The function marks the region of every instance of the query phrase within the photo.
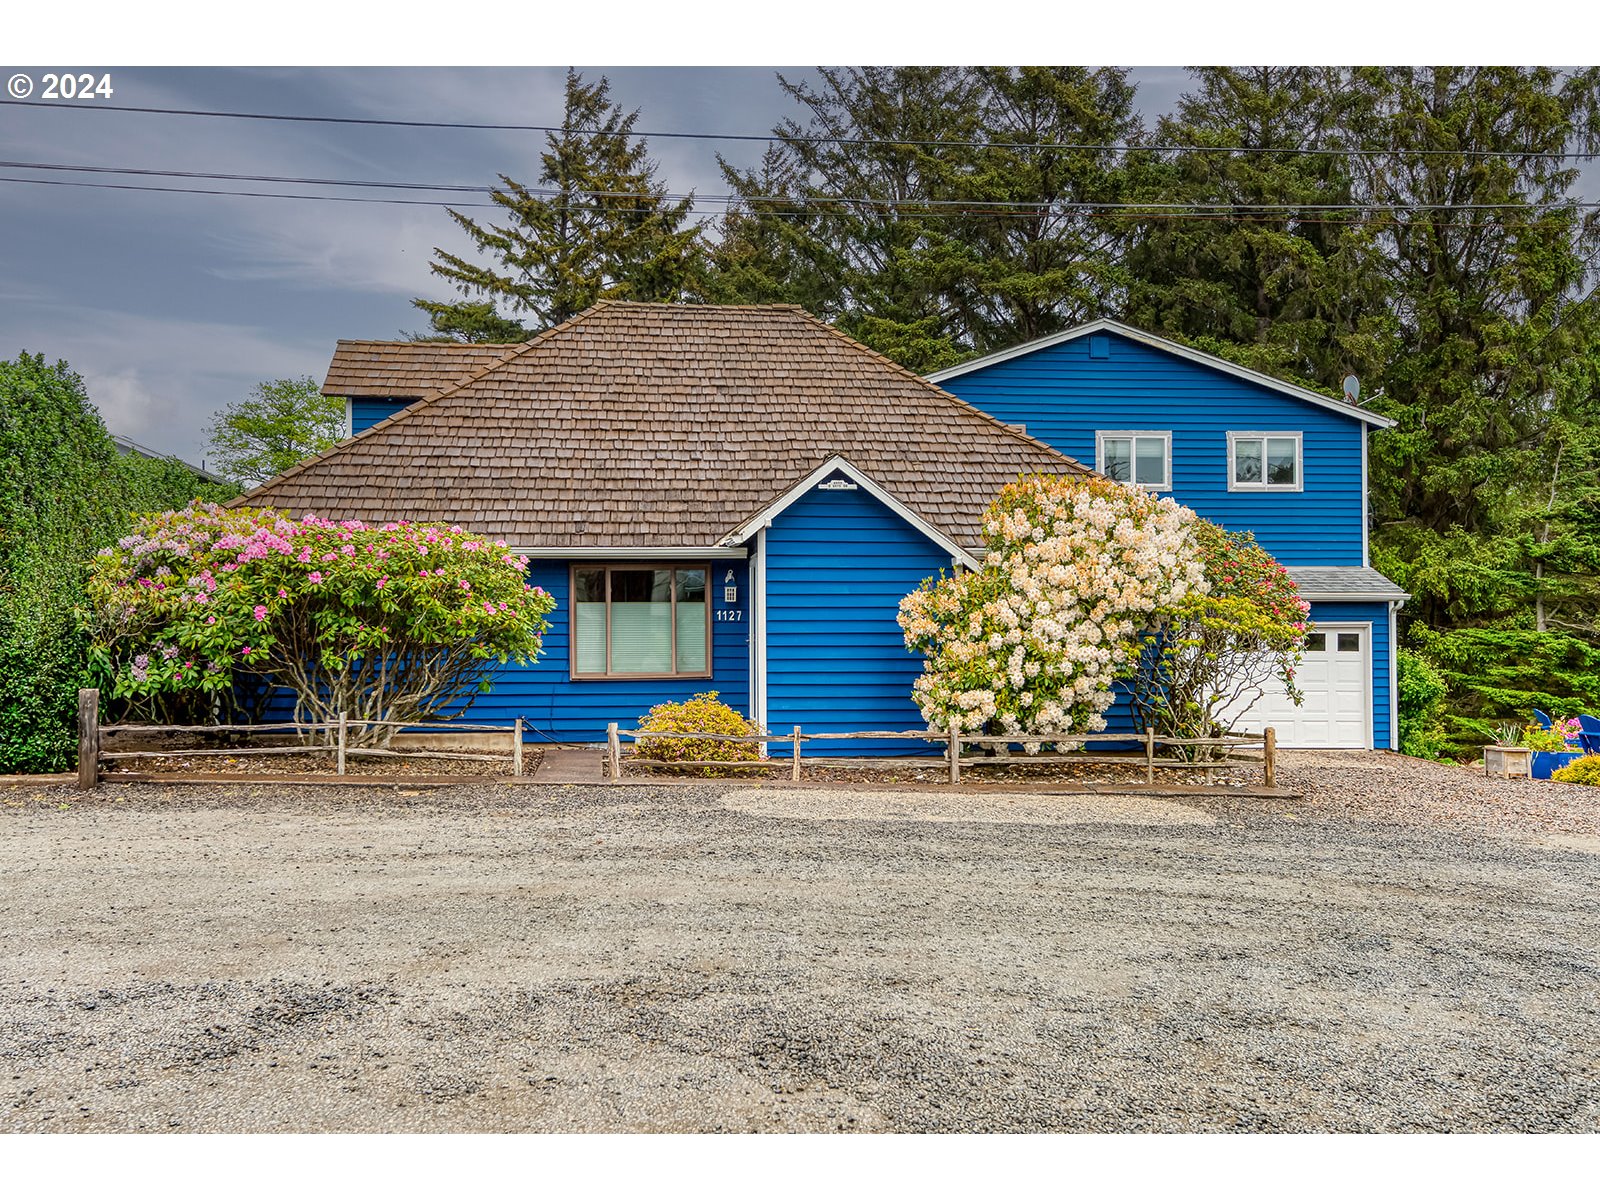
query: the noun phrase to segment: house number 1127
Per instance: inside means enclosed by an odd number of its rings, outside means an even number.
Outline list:
[[[734,609],[720,609],[716,611],[716,620],[719,622],[740,622],[743,618],[743,614],[742,610]]]

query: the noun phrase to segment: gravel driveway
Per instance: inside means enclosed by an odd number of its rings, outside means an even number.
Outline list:
[[[1299,760],[1285,775],[1306,797],[1298,801],[786,789],[718,783],[686,788],[465,786],[444,790],[107,787],[86,799],[66,790],[0,789],[0,1130],[899,1130],[1595,1130],[1600,1127],[1600,852],[1591,792],[1485,782],[1467,772],[1361,757]]]

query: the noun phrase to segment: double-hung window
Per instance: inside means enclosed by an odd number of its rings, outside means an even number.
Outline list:
[[[1171,431],[1098,431],[1096,437],[1097,469],[1112,480],[1154,490],[1171,490]]]
[[[1228,487],[1233,491],[1266,490],[1299,491],[1303,488],[1302,434],[1298,432],[1229,432],[1228,437]]]
[[[711,675],[711,617],[708,587],[709,565],[619,565],[574,566],[572,570],[571,678],[654,677],[706,678]]]

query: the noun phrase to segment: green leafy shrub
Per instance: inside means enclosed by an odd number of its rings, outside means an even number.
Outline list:
[[[747,736],[759,734],[761,729],[732,708],[717,700],[718,692],[698,693],[687,701],[656,704],[639,722],[638,729],[642,732],[673,733],[710,733],[728,736]],[[760,742],[731,742],[694,738],[655,738],[641,737],[636,744],[639,757],[670,762],[753,762],[760,758]],[[715,768],[705,768],[707,774],[714,773]]]
[[[1551,777],[1554,781],[1592,786],[1600,786],[1600,754],[1591,754],[1583,757],[1553,772]]]
[[[1435,666],[1447,687],[1447,703],[1443,716],[1445,753],[1467,759],[1496,737],[1498,723],[1509,720],[1524,722],[1534,707],[1550,713],[1593,712],[1600,707],[1600,649],[1571,634],[1509,626],[1435,631],[1418,624],[1411,630],[1418,648]]]
[[[48,365],[41,355],[24,354],[0,364],[0,773],[69,770],[76,757],[76,692],[93,684],[79,612],[85,605],[84,584],[93,550],[128,532],[134,512],[184,504],[199,494],[225,500],[238,492],[232,486],[205,484],[179,462],[120,454],[84,389],[83,381],[63,362]]]
[[[1447,748],[1441,717],[1447,688],[1444,678],[1427,658],[1413,651],[1401,649],[1398,656],[1398,717],[1400,750],[1405,755],[1436,760],[1443,757]]]

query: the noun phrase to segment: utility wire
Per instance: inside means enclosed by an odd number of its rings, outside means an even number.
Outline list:
[[[465,202],[441,200],[176,187],[148,184],[129,184],[0,176],[0,183],[158,193],[453,208],[493,209],[503,207],[490,202]],[[1163,206],[1132,203],[1099,205],[1092,202],[1075,202],[1072,209],[1082,215],[1119,215],[1135,220],[1206,220],[1243,222],[1255,219],[1263,206],[1240,205],[1231,211],[1208,211],[1168,205],[1165,211],[1149,211]],[[1463,222],[1413,221],[1393,217],[1364,220],[1323,218],[1305,214],[1321,210],[1325,205],[1285,206],[1297,224],[1353,226],[1365,223],[1397,227],[1424,225],[1434,228],[1506,228],[1505,222],[1493,219]],[[993,208],[925,211],[912,206],[865,201],[894,211],[899,216],[979,216],[1005,218],[1030,214]],[[756,215],[791,218],[808,218],[833,215],[822,200],[816,208],[763,209]],[[568,205],[570,212],[594,211],[622,215],[652,215],[660,210],[653,208],[624,208],[589,203]],[[1364,212],[1409,211],[1405,206],[1349,206]],[[724,216],[726,209],[688,209],[688,216]],[[1575,208],[1597,208],[1600,203],[1572,204]],[[1424,208],[1447,209],[1452,206],[1418,206]],[[1502,206],[1480,206],[1496,210]]]
[[[625,135],[632,138],[832,145],[1075,151],[1293,155],[1386,156],[1393,150],[1334,147],[1295,147],[1264,149],[1259,147],[1168,144],[976,141],[949,139],[850,138],[811,134],[739,134],[680,131],[627,131]],[[5,100],[4,105],[67,111],[117,112],[245,120],[410,128],[526,132],[579,135],[618,134],[617,130],[509,123],[430,121],[169,108],[93,103],[66,103],[32,100]],[[1487,151],[1423,148],[1404,152],[1410,155],[1467,158],[1521,158],[1588,161],[1600,157],[1600,152]]]
[[[1410,211],[1527,211],[1537,209],[1600,209],[1600,202],[1570,200],[1443,204],[1282,203],[1270,202],[1154,201],[994,201],[974,199],[927,199],[900,203],[879,198],[819,194],[806,196],[663,193],[632,191],[585,191],[584,196],[599,199],[765,205],[858,205],[893,208],[897,210],[952,209],[970,215],[981,209],[997,209],[1006,213],[1077,210],[1109,211],[1130,210],[1170,210],[1192,212]],[[234,182],[251,182],[375,189],[457,192],[484,195],[512,193],[508,187],[188,171],[145,168],[0,160],[0,168]],[[565,193],[554,188],[520,188],[521,192],[541,198],[557,198]]]

